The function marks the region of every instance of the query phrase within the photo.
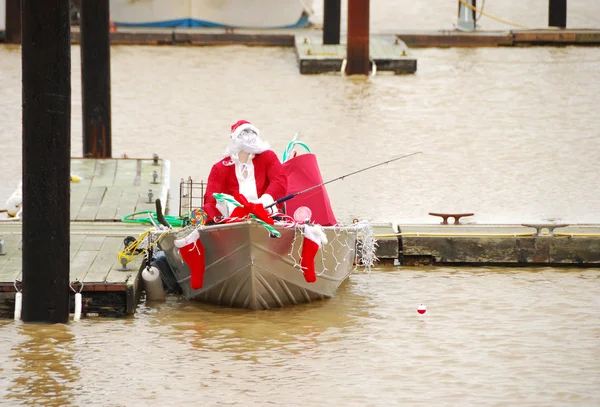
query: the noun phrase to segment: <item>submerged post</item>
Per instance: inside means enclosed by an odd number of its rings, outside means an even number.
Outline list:
[[[109,20],[109,0],[86,0],[81,2],[80,38],[81,60],[83,140],[83,157],[110,158],[112,154],[111,137],[110,57]]]
[[[459,0],[458,7],[458,20],[456,28],[461,31],[475,31],[476,27],[476,10],[477,4],[476,0]]]
[[[341,0],[324,0],[323,37],[323,44],[329,44],[336,45],[340,43],[340,32],[341,10]]]
[[[348,75],[359,74],[365,75],[369,73],[370,63],[369,40],[370,40],[369,25],[369,18],[370,0],[348,0],[348,26],[347,63],[346,72]]]
[[[6,0],[5,8],[6,14],[5,16],[6,20],[5,29],[6,27],[6,32],[5,41],[8,43],[19,44],[21,43],[22,35],[21,30],[22,30],[21,7],[21,0]]]
[[[71,96],[70,21],[69,0],[22,0],[22,59],[23,197],[22,248],[23,321],[62,323],[67,322],[69,317],[69,295],[70,235],[69,231],[70,193],[70,142]]]
[[[567,24],[567,0],[549,0],[549,26],[564,28],[566,28]]]

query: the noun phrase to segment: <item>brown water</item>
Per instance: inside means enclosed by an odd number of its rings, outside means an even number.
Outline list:
[[[570,223],[600,223],[600,177],[600,115],[597,111],[600,89],[600,48],[423,49],[411,51],[419,60],[418,74],[409,76],[341,77],[337,75],[300,76],[292,48],[223,47],[120,47],[112,47],[113,156],[150,158],[154,152],[171,161],[171,213],[175,212],[180,178],[206,179],[210,166],[219,159],[227,143],[229,125],[242,117],[255,123],[280,156],[296,131],[318,156],[325,181],[397,156],[417,151],[425,154],[398,161],[328,185],[328,189],[337,218],[346,221],[356,218],[403,223],[436,223],[428,212],[473,212],[476,223],[519,223],[551,220]],[[20,175],[20,49],[6,46],[0,48],[0,139],[3,143],[0,170],[0,202],[4,202],[15,188]],[[81,116],[79,48],[73,46],[72,155],[81,156]]]
[[[334,300],[276,311],[255,313],[191,304],[172,297],[165,304],[142,304],[134,319],[88,319],[67,325],[43,326],[0,321],[0,405],[290,405],[565,406],[592,406],[600,404],[600,271],[580,269],[404,269],[377,269],[371,274],[353,274]],[[597,108],[600,89],[600,48],[423,49],[410,51],[418,60],[418,73],[411,76],[378,75],[370,78],[345,78],[338,75],[300,76],[292,48],[224,47],[112,47],[113,155],[149,158],[154,152],[171,161],[172,199],[178,195],[178,179],[191,175],[201,180],[226,146],[228,125],[241,118],[253,121],[280,155],[297,130],[318,156],[325,180],[410,152],[425,152],[330,185],[329,191],[338,219],[346,222],[354,217],[406,223],[437,223],[428,211],[474,211],[473,223],[551,221],[600,224],[600,116]],[[20,50],[0,45],[0,206],[17,186],[21,165]],[[456,19],[456,3],[446,1],[418,2],[384,0],[372,3],[372,31],[451,28]],[[510,21],[536,27],[546,26],[548,1],[519,2],[513,0],[486,4],[486,11]],[[72,155],[81,156],[81,94],[78,47],[73,47]],[[600,2],[589,0],[569,3],[569,27],[600,27]],[[480,22],[486,30],[505,27],[484,17]],[[421,302],[429,308],[423,318],[415,312]]]
[[[0,404],[91,405],[129,406],[146,405],[341,405],[366,406],[413,405],[444,406],[470,405],[487,406],[592,406],[600,404],[600,272],[596,270],[510,269],[417,269],[352,275],[333,300],[278,311],[252,312],[187,303],[171,297],[165,304],[143,304],[134,319],[88,319],[67,325],[39,326],[0,320]],[[421,302],[429,309],[422,317],[415,310]]]

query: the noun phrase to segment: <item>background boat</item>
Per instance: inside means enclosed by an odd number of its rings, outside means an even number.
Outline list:
[[[217,27],[240,28],[296,28],[308,25],[308,17],[311,10],[300,0],[145,0],[110,0],[110,7],[111,17],[116,26],[129,27]]]

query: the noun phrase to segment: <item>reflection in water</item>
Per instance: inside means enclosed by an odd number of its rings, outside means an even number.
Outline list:
[[[79,367],[74,358],[74,351],[73,346],[74,338],[67,325],[59,324],[49,325],[21,324],[18,329],[19,341],[12,346],[11,356],[14,366],[10,384],[4,398],[14,404],[22,403],[35,405],[56,406],[64,406],[75,405],[72,401],[74,396],[81,388],[78,382]]]
[[[354,281],[348,280],[340,288],[335,298],[287,308],[255,312],[242,309],[234,309],[193,302],[183,302],[179,299],[161,303],[146,304],[147,311],[153,308],[158,312],[151,323],[162,327],[169,326],[171,336],[188,344],[194,349],[201,351],[209,350],[223,352],[244,360],[253,360],[275,349],[282,355],[293,355],[309,352],[320,344],[336,341],[360,325],[360,319],[368,313],[369,306],[365,297],[357,294]]]

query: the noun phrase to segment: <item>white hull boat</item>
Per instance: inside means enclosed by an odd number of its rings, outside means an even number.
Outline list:
[[[161,27],[165,28],[184,27],[214,27],[263,29],[268,28],[298,28],[308,26],[308,16],[311,10],[307,8],[302,0],[139,0],[135,1],[127,0],[110,0],[110,10],[111,18],[116,26],[129,27]]]
[[[276,224],[275,229],[281,233],[280,237],[272,237],[264,227],[255,221],[243,222],[199,227],[198,231],[205,253],[205,267],[202,287],[195,290],[190,286],[190,270],[175,244],[176,240],[189,235],[193,228],[189,227],[180,231],[154,232],[162,235],[158,240],[158,245],[164,252],[183,294],[189,299],[225,306],[255,310],[277,308],[334,297],[338,288],[346,279],[355,266],[357,240],[362,229],[357,225],[342,227],[323,227],[328,242],[319,249],[314,261],[317,278],[315,282],[307,282],[299,264],[303,238],[302,226],[286,227]]]

